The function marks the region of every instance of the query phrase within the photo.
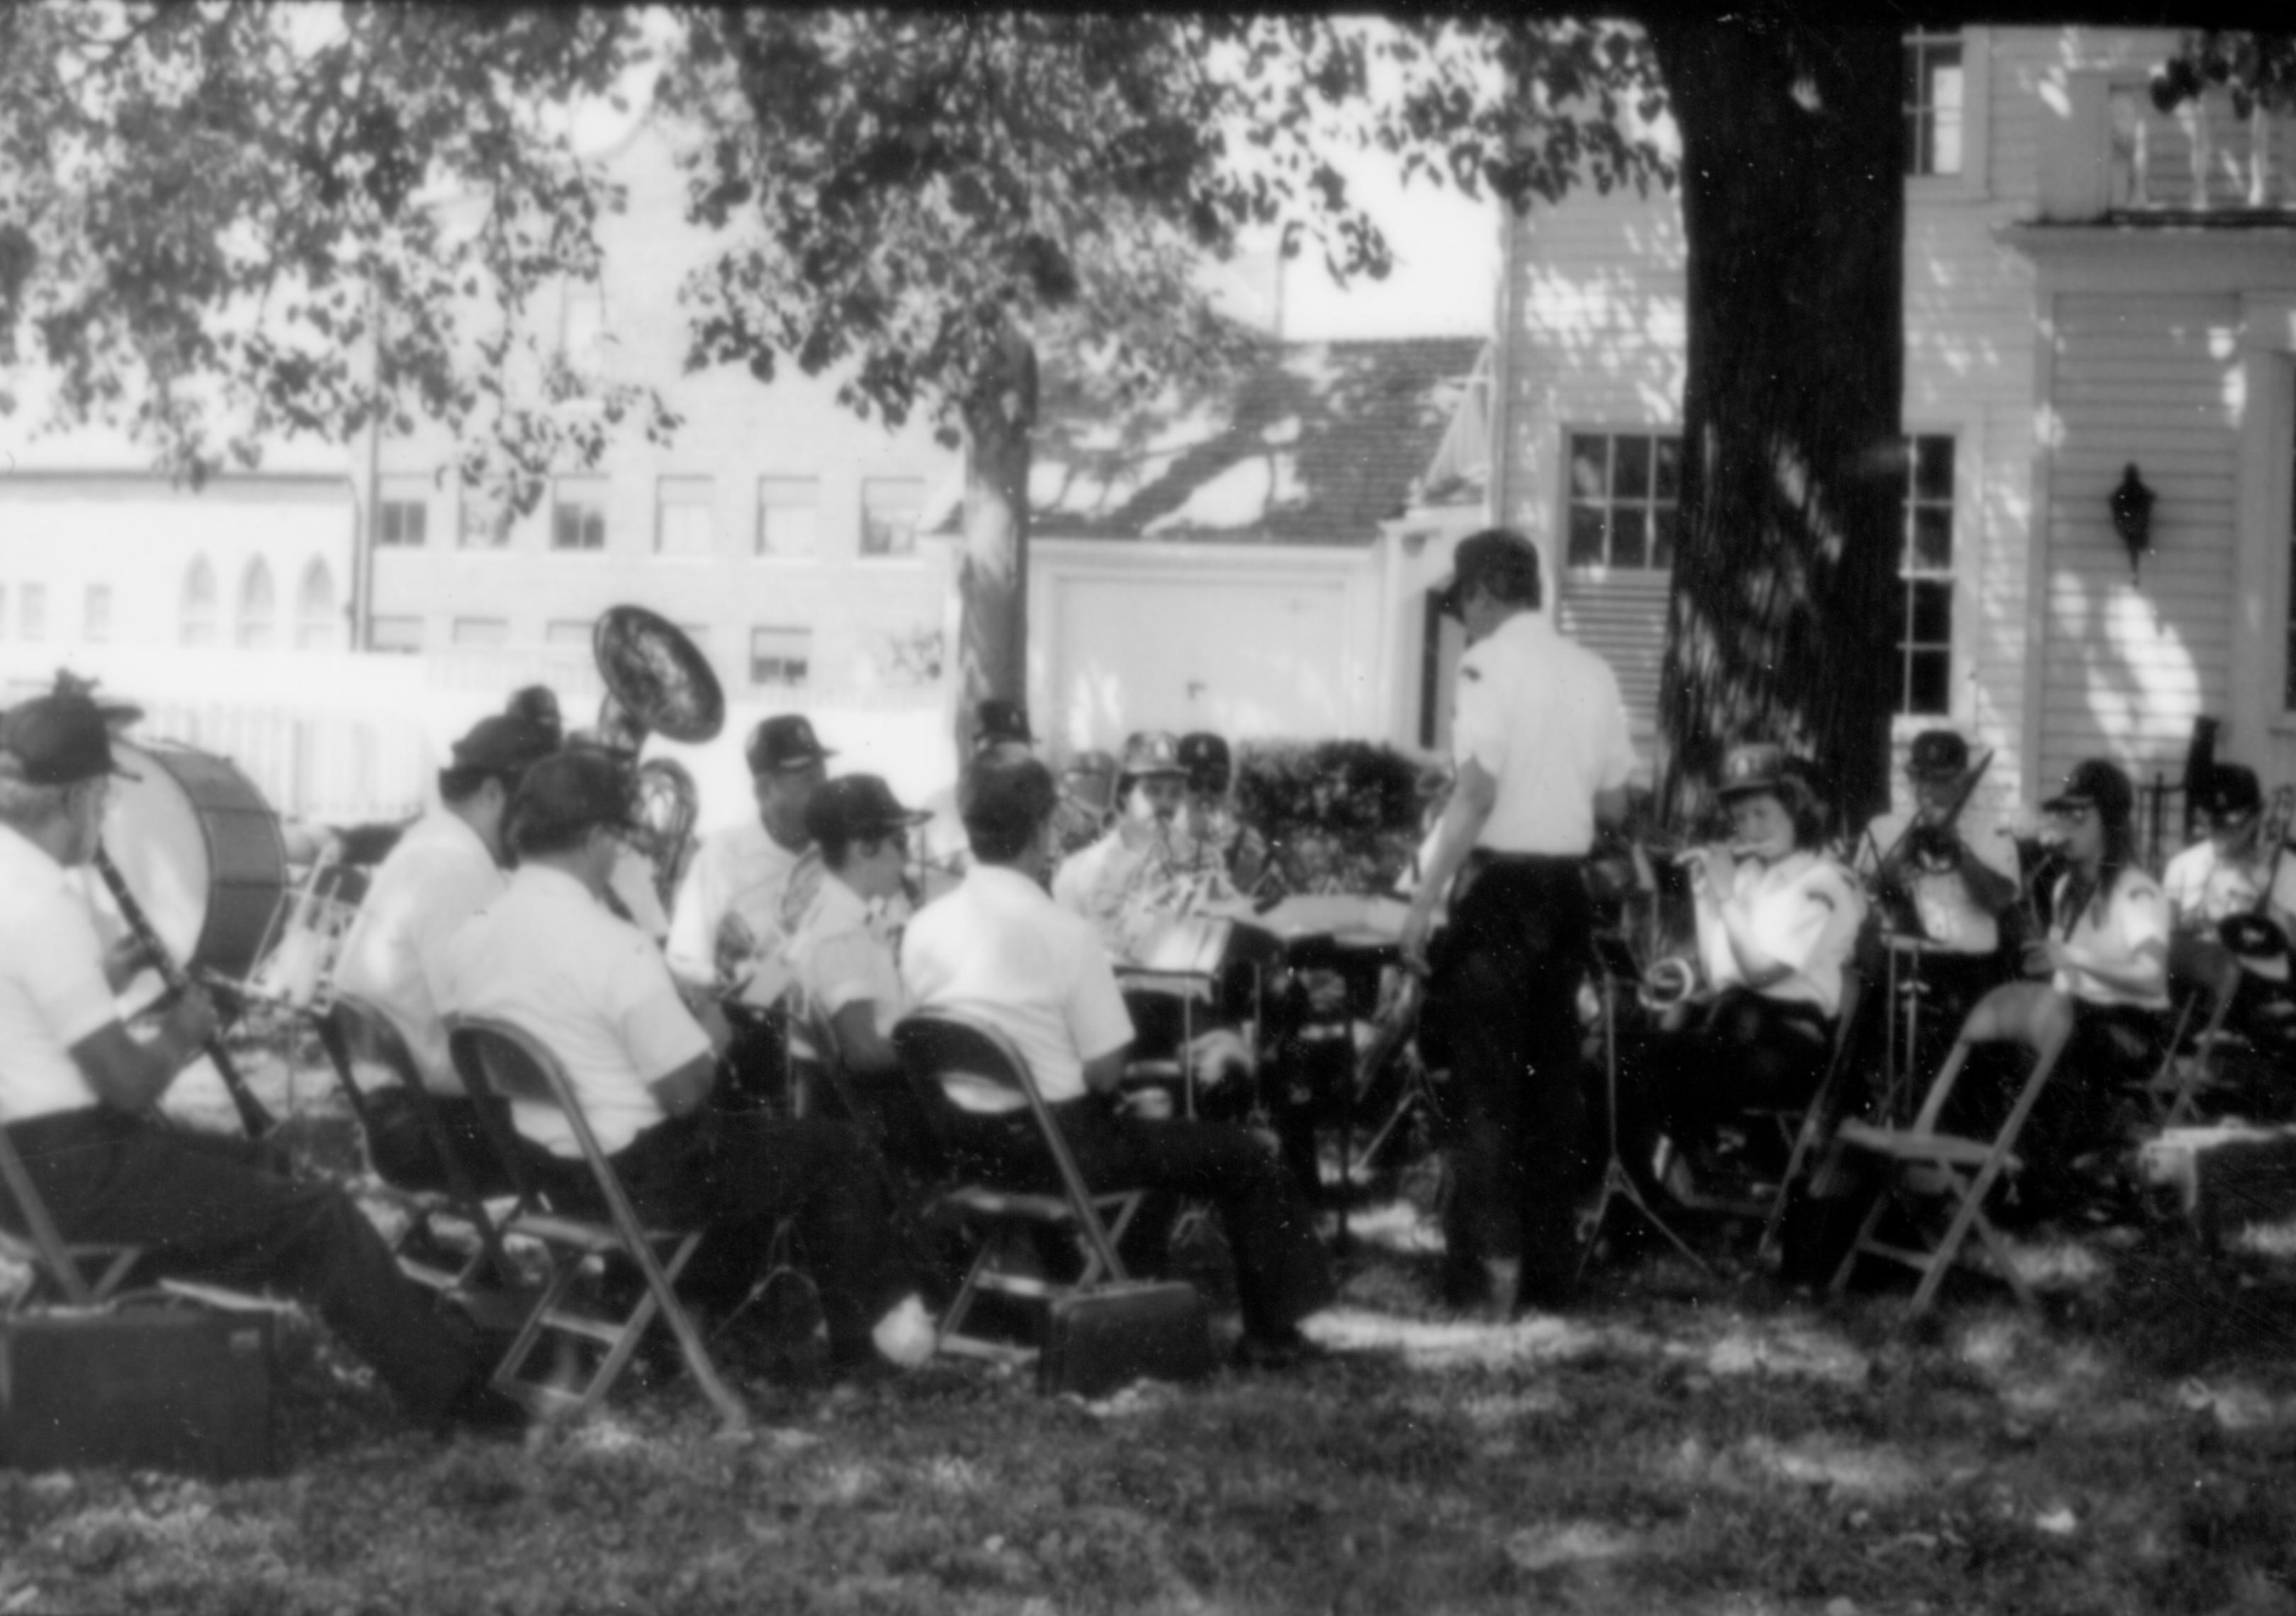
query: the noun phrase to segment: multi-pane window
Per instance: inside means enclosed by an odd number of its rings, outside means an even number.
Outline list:
[[[314,558],[305,570],[298,598],[296,644],[298,650],[330,650],[336,645],[339,621],[331,570],[324,561]]]
[[[180,640],[184,646],[209,646],[217,643],[217,584],[211,564],[203,557],[196,558],[185,576],[180,608]]]
[[[759,478],[757,553],[764,556],[811,558],[817,553],[819,480],[811,477],[770,476]]]
[[[600,551],[605,547],[605,480],[594,478],[570,478],[558,480],[554,492],[552,540],[553,549],[573,551]]]
[[[811,630],[801,628],[755,628],[750,637],[750,682],[753,686],[800,687],[807,684],[810,656]]]
[[[1964,44],[1959,35],[1915,33],[1906,39],[1904,105],[1906,173],[1915,176],[1950,176],[1961,173],[1964,160]]]
[[[594,636],[594,625],[590,620],[554,619],[545,624],[545,644],[554,646],[586,647],[591,644]]]
[[[908,478],[867,478],[862,483],[862,528],[860,554],[873,557],[913,555],[925,497],[923,480]]]
[[[707,476],[661,477],[657,482],[656,542],[658,553],[666,555],[705,556],[714,552],[714,480]]]
[[[111,636],[112,617],[112,594],[110,585],[90,584],[85,590],[81,639],[88,644],[108,644]]]
[[[509,636],[507,619],[495,618],[473,618],[459,617],[453,619],[450,631],[451,644],[455,648],[463,649],[499,647],[507,644]]]
[[[370,648],[376,652],[419,653],[423,648],[423,619],[418,616],[395,616],[377,615],[372,619],[370,628]]]
[[[259,557],[250,562],[242,579],[238,605],[236,643],[242,649],[268,650],[273,644],[275,602],[271,573],[266,563]]]
[[[1570,442],[1566,565],[1580,569],[1667,570],[1673,562],[1678,520],[1680,440],[1673,435],[1573,433]]]
[[[461,496],[458,537],[459,546],[467,549],[504,548],[508,545],[512,515],[508,502],[497,496],[465,486]]]
[[[1943,715],[1950,711],[1954,578],[1955,440],[1949,436],[1923,435],[1907,439],[1903,540],[1900,562],[1901,603],[1895,628],[1895,656],[1898,673],[1896,710],[1903,714]]]
[[[19,638],[29,644],[44,641],[46,630],[46,589],[43,583],[27,583],[20,587]]]
[[[426,544],[429,480],[420,477],[390,477],[379,480],[375,544],[380,547],[419,547]]]

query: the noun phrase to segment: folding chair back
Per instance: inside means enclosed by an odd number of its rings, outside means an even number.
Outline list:
[[[1810,1100],[1792,1121],[1792,1143],[1787,1161],[1767,1212],[1757,1255],[1767,1257],[1778,1243],[1793,1190],[1830,1135],[1857,1045],[1858,1016],[1866,1003],[1864,973],[1849,966],[1842,973],[1834,1039],[1825,1070]]]
[[[2028,1308],[2035,1302],[1982,1206],[2003,1173],[2016,1170],[2015,1144],[2072,1033],[2071,1001],[2043,982],[2018,982],[1996,988],[1972,1008],[1910,1128],[1894,1129],[1853,1121],[1843,1123],[1837,1136],[1846,1146],[1877,1159],[1885,1174],[1855,1238],[1833,1277],[1833,1290],[1843,1289],[1861,1255],[1874,1255],[1912,1267],[1923,1275],[1911,1304],[1913,1315],[1926,1310],[1972,1232],[1979,1236],[1997,1274]],[[2017,1044],[2033,1054],[2033,1063],[2005,1119],[1990,1140],[1940,1133],[1937,1126],[1974,1046],[1998,1042]],[[1918,1218],[1929,1203],[1941,1199],[1954,1209],[1933,1243],[1924,1248],[1900,1247],[1874,1238],[1883,1216],[1893,1203]]]
[[[0,1127],[0,1179],[24,1236],[0,1230],[0,1251],[32,1267],[36,1283],[15,1298],[11,1311],[37,1300],[45,1288],[56,1292],[67,1306],[85,1308],[108,1300],[144,1252],[142,1245],[70,1243],[62,1236],[5,1128]],[[83,1263],[95,1265],[92,1279]]]
[[[974,1182],[947,1189],[937,1205],[987,1223],[989,1230],[938,1329],[942,1349],[1007,1358],[1034,1357],[1033,1350],[964,1334],[963,1326],[976,1299],[984,1292],[1040,1300],[1128,1280],[1117,1245],[1144,1197],[1136,1189],[1097,1194],[1087,1185],[1021,1054],[999,1029],[951,1011],[906,1016],[894,1029],[894,1041],[930,1119],[946,1119],[955,1108],[939,1087],[942,1074],[961,1072],[978,1077],[1022,1095],[1054,1170],[1060,1191],[1054,1194],[1019,1193]],[[1033,1228],[1054,1228],[1073,1236],[1084,1261],[1080,1276],[1070,1284],[1055,1284],[1006,1265],[1007,1247],[1013,1235]],[[958,1143],[944,1136],[945,1147]]]
[[[493,1377],[493,1383],[543,1413],[581,1415],[601,1401],[627,1365],[657,1313],[669,1325],[688,1369],[730,1431],[747,1427],[748,1410],[720,1377],[674,1284],[702,1239],[704,1229],[657,1229],[642,1224],[611,1162],[604,1153],[559,1062],[538,1040],[508,1021],[475,1018],[448,1018],[449,1047],[457,1072],[474,1098],[492,1096],[554,1106],[565,1115],[608,1216],[603,1221],[544,1209],[544,1191],[508,1152],[523,1181],[520,1209],[507,1222],[504,1233],[534,1237],[551,1256],[551,1277]],[[545,1334],[603,1347],[604,1358],[579,1390],[521,1376],[524,1366]],[[644,1280],[641,1294],[627,1315],[581,1302],[573,1293],[574,1282],[590,1259],[626,1258]],[[508,1122],[481,1108],[489,1129],[508,1130]]]
[[[2243,978],[2239,958],[2214,938],[2179,934],[2169,941],[2167,964],[2174,1014],[2161,1067],[2144,1087],[2157,1123],[2172,1127],[2194,1119],[2200,1095],[2216,1075],[2217,1059],[2226,1038],[2226,1023]]]

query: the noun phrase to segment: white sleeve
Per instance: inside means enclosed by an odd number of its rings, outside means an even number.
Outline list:
[[[1471,759],[1494,778],[1503,777],[1508,752],[1509,725],[1496,682],[1496,670],[1486,668],[1472,649],[1458,663],[1453,722],[1453,751],[1455,762],[1462,767]]]
[[[1080,930],[1077,940],[1077,964],[1068,999],[1068,1018],[1070,1034],[1078,1055],[1086,1062],[1121,1049],[1131,1042],[1135,1031],[1106,952],[1096,937]]]
[[[710,985],[716,978],[715,933],[726,900],[717,871],[717,849],[706,840],[692,860],[676,892],[665,950],[669,969],[680,979],[697,985]]]

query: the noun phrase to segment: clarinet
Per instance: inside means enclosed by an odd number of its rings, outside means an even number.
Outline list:
[[[188,972],[176,962],[108,852],[98,845],[92,862],[110,890],[123,918],[140,940],[171,993],[182,994],[194,986]],[[203,1050],[217,1069],[237,1111],[245,1133],[250,1139],[261,1138],[276,1126],[276,1121],[252,1092],[229,1057],[219,1035],[209,1038]]]

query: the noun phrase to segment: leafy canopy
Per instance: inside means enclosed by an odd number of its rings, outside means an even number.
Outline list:
[[[549,472],[594,463],[617,430],[671,433],[677,419],[654,391],[570,371],[537,305],[561,282],[599,274],[598,221],[623,201],[604,163],[573,138],[584,106],[652,92],[652,115],[682,154],[692,222],[713,233],[713,252],[692,282],[690,364],[835,374],[851,407],[898,420],[922,406],[946,422],[961,414],[1001,321],[1133,394],[1221,363],[1242,339],[1216,317],[1195,273],[1253,228],[1278,227],[1287,253],[1314,250],[1335,276],[1384,274],[1390,245],[1351,196],[1336,159],[1349,149],[1382,152],[1409,175],[1515,201],[1666,176],[1666,157],[1636,124],[1658,110],[1656,75],[1636,35],[1566,21],[1369,25],[1321,17],[861,12],[699,7],[656,10],[219,4],[0,6],[0,406],[47,425],[114,424],[193,479],[296,434],[337,441],[435,421],[456,435],[465,481],[506,487],[529,507]]]

